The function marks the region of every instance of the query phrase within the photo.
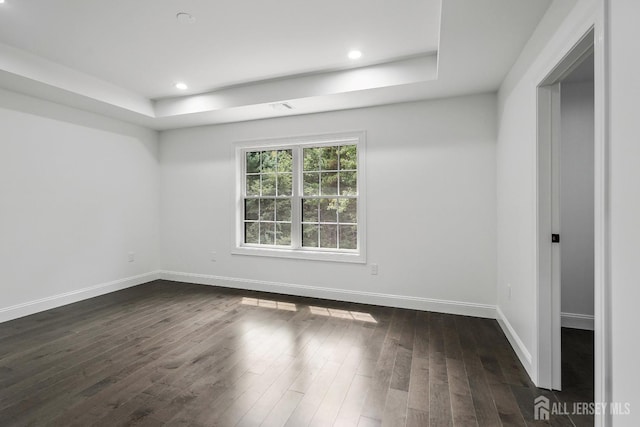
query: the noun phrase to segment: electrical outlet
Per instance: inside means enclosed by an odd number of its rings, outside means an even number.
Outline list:
[[[128,255],[128,261],[130,262],[134,262],[135,260],[135,253],[133,252],[129,252]]]
[[[511,300],[512,292],[511,284],[509,282],[507,285],[507,296],[508,300]]]
[[[210,256],[210,258],[212,262],[216,262],[217,260],[217,252],[215,251],[211,251]]]
[[[371,275],[377,275],[378,273],[378,264],[371,264],[370,267]]]

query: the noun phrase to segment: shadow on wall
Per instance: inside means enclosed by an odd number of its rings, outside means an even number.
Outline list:
[[[158,132],[153,130],[94,113],[61,105],[48,101],[31,97],[13,92],[0,89],[0,108],[17,111],[58,121],[65,122],[89,128],[131,137],[143,142],[152,155],[157,159],[158,155],[157,144]]]

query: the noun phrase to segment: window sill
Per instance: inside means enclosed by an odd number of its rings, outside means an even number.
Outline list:
[[[312,251],[285,249],[249,247],[240,246],[231,251],[232,255],[259,256],[280,258],[308,260],[353,263],[366,263],[366,256],[362,253],[351,253],[324,251]]]

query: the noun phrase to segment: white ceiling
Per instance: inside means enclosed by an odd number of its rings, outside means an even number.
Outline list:
[[[105,114],[158,129],[315,112],[496,90],[551,1],[549,0],[442,0],[366,0],[328,0],[318,1],[282,0],[260,1],[238,0],[109,0],[8,0],[0,6],[0,87]],[[181,24],[175,19],[178,12],[189,12],[197,20],[192,24]],[[270,108],[270,104],[284,101],[291,103],[295,109],[284,113]],[[362,50],[364,56],[354,63],[345,56],[353,48]],[[190,89],[182,93],[173,86],[176,81],[186,81]]]
[[[366,53],[362,59],[371,62],[382,62],[398,57],[437,50],[439,30],[440,0],[328,0],[316,1],[282,0],[265,1],[235,0],[198,1],[118,0],[87,0],[65,1],[39,0],[7,0],[6,8],[0,16],[0,38],[2,42],[102,79],[152,99],[180,94],[172,85],[177,81],[188,82],[191,94],[236,84],[351,65],[346,55],[350,49],[359,49]],[[176,18],[177,12],[187,12],[195,18],[194,24],[180,24]]]

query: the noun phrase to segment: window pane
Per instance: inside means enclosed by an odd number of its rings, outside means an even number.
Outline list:
[[[259,220],[259,199],[245,199],[245,220]]]
[[[260,175],[246,175],[246,196],[260,196]]]
[[[276,246],[292,248],[294,242],[307,249],[322,249],[351,251],[358,249],[358,146],[351,143],[330,146],[318,141],[319,146],[310,146],[303,143],[277,149],[263,148],[244,152],[244,185],[242,197],[244,216],[238,219],[244,228],[245,244]],[[300,222],[293,224],[295,208],[295,219]],[[298,163],[294,166],[294,153]],[[292,233],[296,230],[295,240]]]
[[[260,199],[260,221],[275,221],[275,199]]]
[[[255,244],[259,244],[259,223],[255,222],[245,222],[245,243]]]
[[[262,177],[261,188],[262,191],[261,196],[276,196],[276,174],[263,174]]]
[[[312,224],[303,224],[302,247],[318,247],[318,225]]]
[[[255,151],[253,152],[246,152],[246,173],[258,173],[260,170],[260,152]]]
[[[328,222],[337,223],[337,199],[320,199],[320,222]]]
[[[338,173],[321,173],[321,195],[337,195],[338,187]]]
[[[277,175],[277,196],[292,196],[292,174],[288,173],[280,174]]]
[[[278,223],[280,224],[276,224],[276,245],[282,245],[291,246],[291,224],[282,224]]]
[[[337,225],[320,225],[320,247],[325,248],[337,248]]]
[[[322,153],[321,148],[303,148],[303,171],[316,171],[320,170],[321,161],[322,157]]]
[[[304,187],[303,192],[304,195],[319,195],[319,185],[320,173],[304,173],[303,176],[304,184],[303,182]]]
[[[342,199],[338,202],[340,203],[339,216],[339,223],[357,223],[357,199]]]
[[[276,167],[277,151],[263,151],[262,156],[261,173],[271,173],[276,172]]]
[[[347,145],[345,146],[341,146],[339,150],[340,156],[340,170],[357,170],[357,145]]]
[[[345,195],[357,195],[357,172],[340,172],[339,184],[340,186],[340,193],[338,194]]]
[[[329,170],[333,171],[338,169],[338,147],[321,147],[321,170]]]
[[[269,222],[260,222],[260,244],[274,245],[275,240],[275,223]]]
[[[292,150],[279,150],[277,153],[277,172],[292,172]]]
[[[353,225],[339,225],[340,237],[339,241],[341,249],[357,249],[357,226]]]
[[[291,221],[291,199],[279,199],[275,201],[276,205],[276,216],[275,221]]]
[[[319,202],[317,199],[302,199],[302,222],[319,222],[319,217],[318,210]]]

